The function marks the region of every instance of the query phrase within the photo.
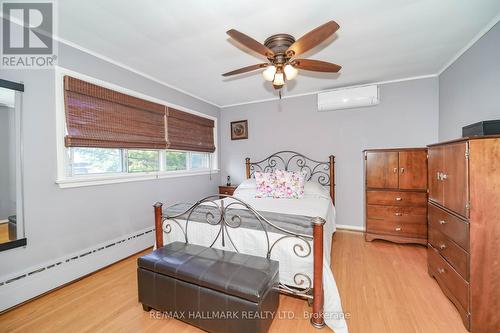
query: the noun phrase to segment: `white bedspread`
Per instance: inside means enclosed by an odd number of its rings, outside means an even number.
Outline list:
[[[332,237],[335,230],[335,209],[329,197],[307,196],[301,199],[287,199],[257,198],[242,191],[234,194],[258,211],[263,211],[315,217],[319,216],[326,220],[324,227],[324,257],[323,274],[325,323],[336,333],[348,333],[347,326],[343,314],[340,298],[334,277],[330,267]],[[294,238],[288,238],[278,242],[273,250],[271,258],[280,262],[280,281],[284,284],[292,286],[305,287],[309,285],[308,280],[296,273],[301,273],[313,279],[313,265],[312,240],[308,241],[311,248],[310,255],[304,258],[297,256],[294,252],[294,246],[298,244],[302,247],[295,247],[299,254],[307,254],[308,250],[307,245]],[[229,236],[239,252],[261,256],[265,256],[267,252],[267,247],[264,231],[240,228],[235,229],[227,228]],[[209,246],[217,236],[220,227],[204,223],[189,222],[187,234],[189,243]],[[164,243],[175,241],[184,241],[184,234],[174,222],[170,233],[164,233]],[[226,236],[224,247],[220,236],[214,247],[220,249],[235,250]],[[267,232],[271,245],[278,239],[283,237],[283,233]],[[176,220],[185,231],[186,225],[186,220]],[[226,206],[232,199],[223,199]],[[242,209],[241,206],[233,208]]]

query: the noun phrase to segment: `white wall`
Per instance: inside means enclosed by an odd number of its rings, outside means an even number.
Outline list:
[[[443,141],[461,137],[461,131],[463,126],[484,120],[500,119],[500,23],[498,23],[480,39],[444,72],[439,76],[439,107],[440,111],[439,122],[439,139]]]
[[[438,136],[438,78],[430,78],[389,84],[380,86],[381,103],[374,107],[326,112],[317,112],[317,96],[313,95],[232,107],[222,109],[220,119],[221,164],[221,182],[224,182],[227,175],[231,175],[234,183],[241,182],[245,178],[244,158],[248,157],[255,159],[261,159],[278,150],[295,150],[317,160],[326,160],[330,154],[336,155],[336,192],[337,224],[360,227],[364,225],[363,210],[363,150],[369,148],[410,147],[424,146],[437,140]],[[230,121],[249,119],[249,140],[230,141]]]
[[[53,70],[1,70],[0,78],[24,83],[25,87],[23,97],[24,167],[25,219],[27,247],[0,252],[0,278],[64,256],[143,229],[154,225],[152,204],[157,201],[171,203],[196,200],[205,195],[216,193],[219,180],[218,174],[210,179],[208,175],[136,182],[67,189],[61,189],[55,184],[56,176],[56,122],[55,99],[55,75]],[[157,98],[194,110],[217,117],[220,109],[152,81],[85,53],[64,45],[59,45],[59,64],[66,68]]]

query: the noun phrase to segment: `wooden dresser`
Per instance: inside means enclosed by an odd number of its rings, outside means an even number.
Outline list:
[[[428,256],[428,270],[430,275],[435,278],[446,296],[451,300],[458,310],[467,329],[475,333],[483,333],[500,332],[500,154],[500,137],[484,137],[457,140],[429,146],[428,151],[429,157],[428,164],[429,186],[428,221],[429,233]]]
[[[427,148],[409,148],[407,149],[387,149],[365,150],[365,210],[366,214],[365,221],[366,227],[365,240],[370,241],[377,239],[382,239],[400,243],[414,243],[427,245]]]

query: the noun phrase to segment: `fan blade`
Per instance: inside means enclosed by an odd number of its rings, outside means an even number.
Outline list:
[[[320,44],[339,29],[340,26],[334,21],[330,21],[316,28],[303,36],[296,41],[287,49],[286,53],[288,57],[296,56],[305,52]]]
[[[245,67],[229,72],[222,74],[223,77],[234,75],[243,73],[253,71],[258,69],[267,67],[270,64],[264,63],[260,63],[262,64],[258,64]]]
[[[275,55],[273,51],[257,41],[250,37],[234,29],[232,29],[226,32],[229,36],[248,48],[268,58],[273,58]]]
[[[338,72],[341,68],[341,66],[336,64],[331,63],[317,60],[303,59],[297,59],[292,62],[293,66],[297,68],[310,71],[325,72]]]

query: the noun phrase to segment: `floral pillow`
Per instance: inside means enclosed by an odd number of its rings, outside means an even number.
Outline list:
[[[294,199],[302,198],[304,195],[305,175],[302,172],[296,171],[291,172],[283,170],[275,170],[274,174],[276,180],[276,184],[273,197],[278,198],[296,198]]]
[[[256,182],[256,193],[255,197],[257,198],[270,197],[274,197],[276,182],[275,174],[272,172],[263,172],[255,171],[254,175]]]

